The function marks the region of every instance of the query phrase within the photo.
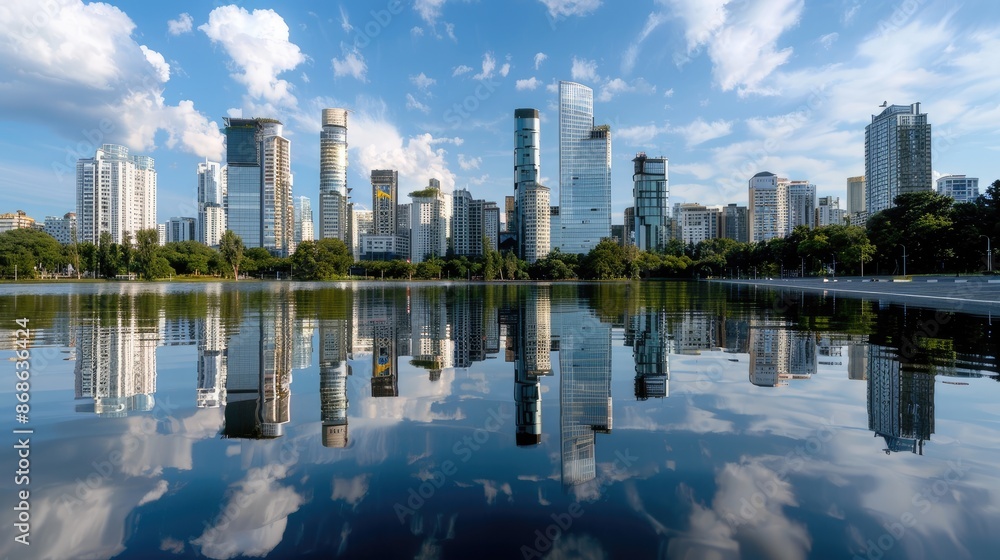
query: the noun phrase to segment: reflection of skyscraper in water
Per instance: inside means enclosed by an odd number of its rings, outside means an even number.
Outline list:
[[[546,286],[529,287],[529,293],[520,301],[516,331],[515,391],[516,425],[516,445],[521,446],[538,444],[541,440],[541,407],[540,376],[551,375],[552,371],[550,354],[551,338],[551,316],[550,287]]]
[[[80,399],[93,399],[92,403],[76,406],[77,412],[93,412],[105,417],[123,417],[134,411],[149,411],[153,409],[156,389],[156,347],[160,339],[160,332],[155,322],[144,326],[137,317],[135,309],[121,309],[114,317],[109,319],[96,316],[79,327],[77,338],[77,358],[75,368],[75,398]],[[129,298],[130,303],[136,300]]]
[[[635,362],[635,397],[639,400],[645,400],[649,398],[661,398],[669,396],[669,337],[666,312],[660,311],[644,310],[629,318],[633,335],[633,355]]]
[[[598,320],[592,311],[557,306],[553,318],[553,325],[560,338],[560,420],[561,430],[562,480],[565,485],[579,484],[596,478],[595,447],[595,432],[610,433],[612,426],[611,375],[611,326]]]
[[[791,331],[780,325],[758,327],[751,323],[749,330],[749,348],[750,352],[749,368],[749,379],[752,384],[764,387],[786,386],[789,379],[808,379],[817,371],[817,347],[815,337],[809,332]]]
[[[443,292],[435,289],[417,289],[412,292],[410,313],[411,335],[412,343],[411,352],[413,365],[429,370],[429,374],[432,379],[438,378],[442,369],[452,367],[454,354],[450,326],[448,322],[446,299]]]
[[[922,455],[924,441],[929,439],[934,430],[934,375],[926,372],[905,371],[891,350],[875,344],[869,346],[868,357],[868,407],[869,429],[886,440],[885,453],[908,451]]]
[[[387,288],[357,290],[353,296],[353,332],[350,338],[352,359],[363,359],[370,351],[372,363],[371,391],[372,397],[391,397],[398,396],[397,368],[397,358],[401,351],[401,339],[405,340],[404,348],[407,356],[409,346],[408,289]]]
[[[721,346],[720,341],[724,339],[723,323],[719,316],[700,311],[687,311],[682,314],[679,326],[674,334],[677,352],[683,354],[696,354],[703,350],[715,349]]]
[[[848,378],[852,380],[867,380],[869,344],[865,343],[849,343],[847,347],[848,349]]]
[[[347,379],[351,372],[346,360],[349,341],[349,321],[340,319],[334,320],[321,320],[319,324],[320,348],[319,368],[320,372],[320,392],[322,431],[322,444],[326,447],[342,448],[348,445],[348,424],[347,411],[348,407],[347,388]]]
[[[292,369],[298,370],[302,369],[306,369],[311,365],[311,361],[313,350],[312,344],[316,326],[316,319],[311,318],[300,318],[296,320],[293,335],[292,360]]]
[[[788,373],[789,333],[786,329],[770,327],[762,328],[751,325],[749,333],[749,378],[751,383],[758,386],[769,387],[783,386],[787,384]]]
[[[198,380],[196,402],[198,408],[216,408],[226,405],[226,380],[228,369],[225,335],[222,330],[221,320],[217,309],[210,308],[208,314],[204,320],[200,321],[198,332],[198,361],[197,368]]]
[[[290,419],[290,396],[293,308],[286,298],[278,296],[245,311],[239,330],[230,340],[228,350],[228,371],[226,381],[227,400],[223,436],[229,438],[275,438],[283,435],[284,426]]]
[[[485,360],[486,337],[484,329],[484,301],[482,297],[477,297],[481,292],[468,286],[454,288],[454,295],[449,300],[447,321],[451,326],[451,335],[454,354],[453,366],[457,368],[466,368],[471,367],[472,363]]]

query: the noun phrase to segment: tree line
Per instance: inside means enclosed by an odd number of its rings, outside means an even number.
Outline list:
[[[587,254],[567,254],[555,249],[543,259],[530,264],[511,253],[488,248],[482,256],[429,256],[417,265],[404,260],[354,262],[348,247],[337,239],[301,242],[290,257],[276,257],[263,248],[247,248],[232,230],[224,233],[218,250],[192,240],[159,245],[157,231],[150,229],[124,234],[123,243],[113,243],[110,233],[102,233],[97,244],[84,242],[61,245],[51,236],[36,229],[16,229],[0,234],[0,278],[34,278],[47,273],[72,271],[76,277],[107,278],[135,277],[147,280],[177,276],[288,278],[316,281],[346,278],[353,272],[371,278],[408,279],[527,280],[593,280],[659,278],[758,277],[879,274],[980,272],[988,269],[987,247],[1000,240],[1000,180],[994,181],[974,203],[959,203],[930,191],[897,196],[894,207],[873,215],[865,226],[833,225],[816,228],[798,227],[788,236],[749,244],[721,237],[690,245],[674,238],[657,251],[644,251],[606,239]]]

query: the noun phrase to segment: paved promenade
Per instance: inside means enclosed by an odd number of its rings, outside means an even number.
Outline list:
[[[894,281],[894,277],[857,277],[829,278],[825,282],[822,278],[711,280],[720,283],[735,283],[784,290],[799,290],[897,303],[984,315],[1000,315],[1000,278],[981,276],[918,276],[909,281]]]

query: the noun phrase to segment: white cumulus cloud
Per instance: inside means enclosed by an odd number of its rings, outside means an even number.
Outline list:
[[[711,122],[707,122],[700,118],[698,118],[690,124],[680,127],[674,127],[671,131],[681,134],[685,139],[688,146],[694,146],[715,139],[729,135],[732,131],[732,121],[718,120]]]
[[[193,19],[191,15],[187,13],[181,13],[176,20],[168,20],[167,24],[168,26],[168,33],[175,36],[191,32],[193,28]]]
[[[355,50],[345,51],[343,58],[333,58],[331,62],[333,67],[335,77],[351,76],[360,81],[365,82],[366,78],[367,66],[363,56],[356,48]]]
[[[419,89],[423,91],[427,90],[432,85],[436,84],[436,80],[427,76],[422,72],[415,76],[410,76],[409,78],[411,82]]]
[[[574,57],[572,61],[571,76],[574,81],[582,81],[593,82],[600,81],[600,78],[597,74],[597,65],[596,61],[581,59]]]
[[[548,58],[546,54],[542,52],[538,52],[534,57],[534,68],[537,70],[544,61]]]
[[[532,77],[528,79],[522,79],[516,80],[515,85],[516,90],[520,91],[527,90],[533,90],[537,88],[542,82],[535,77]]]
[[[463,75],[472,71],[474,69],[466,65],[460,65],[457,67],[455,67],[452,76],[454,77],[458,76]]]
[[[294,106],[296,102],[290,83],[277,77],[281,73],[293,69],[305,60],[305,56],[295,44],[289,41],[289,28],[281,16],[269,9],[257,9],[251,12],[234,4],[213,9],[209,16],[209,21],[199,27],[213,42],[221,45],[230,57],[237,68],[232,77],[246,86],[249,97],[255,100],[261,99],[277,105]]]
[[[169,80],[170,72],[170,66],[159,52],[150,49],[144,45],[140,45],[140,49],[147,61],[153,68],[156,75],[161,82],[166,82]]]
[[[481,157],[469,157],[464,154],[459,154],[458,159],[459,165],[462,170],[466,170],[479,169],[482,159]]]
[[[496,61],[491,51],[483,54],[482,67],[482,71],[479,73],[473,76],[473,79],[479,80],[488,79],[492,77],[496,68]]]
[[[411,94],[407,92],[406,97],[406,108],[420,111],[427,114],[430,110],[429,106],[422,103],[418,100]]]

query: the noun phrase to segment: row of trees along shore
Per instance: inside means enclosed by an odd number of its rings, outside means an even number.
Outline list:
[[[566,254],[554,249],[545,259],[529,264],[509,252],[488,251],[479,257],[454,256],[434,257],[415,265],[404,260],[354,262],[346,244],[334,239],[302,242],[290,257],[278,258],[261,248],[245,248],[238,235],[227,230],[217,250],[194,241],[159,244],[155,229],[126,233],[123,243],[114,243],[108,233],[102,234],[98,243],[82,242],[63,245],[41,230],[17,229],[0,234],[0,278],[29,279],[52,276],[113,279],[132,278],[147,280],[178,277],[193,277],[331,280],[360,275],[376,279],[585,280],[824,275],[902,275],[905,262],[906,273],[976,273],[988,269],[987,246],[1000,239],[1000,179],[973,203],[959,203],[930,191],[897,196],[896,206],[872,216],[865,226],[833,225],[811,229],[802,225],[785,237],[749,244],[721,237],[687,245],[675,239],[657,251],[646,252],[605,239],[586,255]]]

